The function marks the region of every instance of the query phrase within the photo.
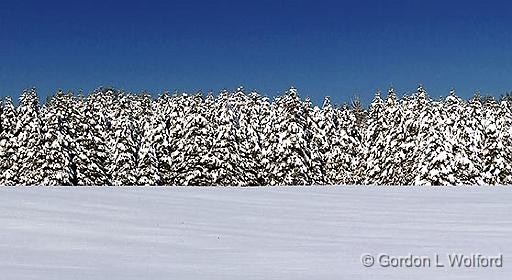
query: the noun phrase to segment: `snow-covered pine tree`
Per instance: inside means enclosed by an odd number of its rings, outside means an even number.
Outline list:
[[[47,186],[63,186],[76,185],[76,166],[74,166],[72,161],[74,148],[73,148],[75,137],[75,123],[71,120],[77,115],[72,112],[78,107],[71,94],[65,94],[60,90],[43,106],[40,112],[40,117],[42,124],[40,141],[38,149],[36,150],[37,164],[38,167],[36,171],[41,178],[40,184]]]
[[[330,97],[326,96],[323,103],[322,108],[320,108],[315,106],[311,114],[312,123],[309,125],[312,132],[312,138],[310,143],[312,154],[312,161],[319,167],[321,179],[325,184],[338,184],[337,178],[339,173],[338,162],[338,155],[341,151],[342,148],[340,147],[341,141],[336,135],[338,123],[336,111],[331,104]]]
[[[139,185],[154,186],[159,184],[160,180],[160,176],[158,167],[157,148],[158,142],[157,137],[160,132],[159,129],[159,119],[155,111],[155,107],[149,94],[146,94],[139,96],[138,101],[140,105],[140,109],[136,118],[138,122],[137,130],[139,135],[140,148],[138,149],[137,162],[137,184]]]
[[[450,129],[451,133],[450,139],[457,139],[454,144],[456,173],[456,177],[465,185],[484,184],[482,176],[482,162],[481,153],[483,142],[484,127],[482,122],[483,118],[483,107],[478,94],[467,103],[456,96],[454,90],[450,93],[452,104],[448,106],[449,115],[452,121]]]
[[[403,165],[406,160],[405,152],[407,152],[407,146],[403,145],[406,139],[402,124],[403,118],[402,113],[402,109],[398,101],[393,88],[390,88],[388,92],[383,112],[384,118],[383,126],[384,134],[384,148],[381,161],[383,163],[383,167],[380,173],[377,177],[378,178],[376,183],[380,185],[400,185],[403,174]]]
[[[483,135],[482,148],[479,155],[482,162],[482,178],[486,185],[499,185],[510,184],[512,181],[512,148],[508,144],[510,137],[509,133],[510,127],[510,113],[504,103],[499,104],[494,101],[489,101],[485,107],[483,121],[482,119]]]
[[[456,185],[460,184],[460,180],[455,177],[456,173],[454,162],[455,155],[453,151],[453,147],[456,143],[457,139],[450,136],[450,129],[447,127],[453,125],[445,106],[448,102],[448,107],[452,106],[451,101],[452,97],[448,96],[446,103],[438,102],[432,102],[429,106],[425,108],[419,127],[421,140],[421,147],[418,153],[417,163],[418,168],[414,184],[419,185],[439,186],[442,185]]]
[[[181,99],[180,112],[170,134],[173,139],[171,153],[168,160],[171,164],[171,169],[170,176],[173,180],[172,185],[186,185],[203,186],[210,185],[207,163],[209,162],[208,153],[210,151],[213,141],[213,132],[212,125],[209,114],[211,109],[214,104],[215,98],[210,94],[204,101],[202,94],[199,93],[191,96],[187,96],[183,95]]]
[[[6,97],[3,103],[0,119],[1,130],[0,137],[0,186],[5,185],[15,185],[17,181],[17,171],[14,167],[18,158],[17,151],[16,129],[17,119],[16,109],[15,108],[10,97]]]
[[[431,112],[430,107],[432,102],[423,86],[419,84],[417,90],[411,98],[406,97],[402,106],[404,109],[403,113],[404,123],[404,128],[406,132],[406,138],[409,143],[411,143],[408,150],[406,150],[406,158],[411,158],[415,161],[410,161],[406,164],[404,164],[404,181],[409,182],[406,184],[414,184],[421,172],[420,170],[424,167],[424,161],[420,160],[423,155],[425,149],[428,144],[427,140],[430,134],[431,118]]]
[[[364,173],[364,184],[369,185],[378,184],[380,175],[386,168],[384,164],[385,139],[386,135],[385,127],[384,103],[381,97],[381,92],[377,91],[370,106],[367,119],[366,129],[364,137],[364,163],[363,167],[365,171]]]
[[[259,185],[266,185],[267,175],[264,171],[264,168],[268,162],[268,160],[264,153],[266,143],[266,139],[264,134],[265,128],[269,126],[270,118],[270,104],[267,98],[262,96],[255,91],[246,96],[242,89],[238,89],[236,95],[244,94],[242,104],[239,109],[239,133],[241,141],[239,147],[240,156],[244,159],[241,164],[243,169],[246,174],[247,184],[252,186]]]
[[[152,134],[154,145],[155,154],[157,161],[157,173],[159,176],[158,185],[171,185],[175,184],[174,164],[173,160],[172,153],[176,147],[179,138],[184,136],[182,127],[183,121],[180,120],[184,117],[185,101],[186,96],[175,94],[171,97],[167,92],[157,98],[154,102],[154,123],[152,124],[153,130]]]
[[[498,176],[498,183],[505,185],[512,185],[512,109],[511,100],[501,100],[500,104],[501,110],[499,115],[499,119],[503,126],[501,133],[503,147],[500,151],[504,160],[503,167],[500,172]]]
[[[274,185],[304,185],[311,184],[311,154],[308,140],[310,137],[303,105],[296,89],[292,87],[286,94],[277,98],[272,105],[271,114],[272,124],[269,131],[268,138],[269,144],[266,151],[269,161],[266,168],[269,178],[269,184]]]
[[[39,170],[42,158],[38,158],[38,151],[41,146],[41,121],[39,117],[39,99],[35,89],[33,88],[24,91],[20,97],[20,101],[17,110],[17,122],[15,131],[16,141],[16,159],[13,163],[12,169],[16,174],[15,176],[16,184],[23,185],[40,185],[43,181],[43,177]]]
[[[237,109],[242,104],[237,104],[235,99],[230,96],[229,92],[223,90],[220,94],[212,108],[212,115],[209,116],[209,120],[212,130],[212,140],[211,147],[206,156],[207,160],[206,165],[208,172],[208,180],[213,185],[231,185],[240,186],[248,185],[248,179],[243,167],[244,161],[241,157],[241,138],[239,132],[239,112]]]
[[[389,157],[393,159],[390,161],[391,167],[390,177],[388,183],[392,185],[413,185],[416,174],[414,169],[417,158],[415,158],[418,127],[417,117],[414,113],[415,101],[407,96],[398,101],[394,88],[390,88],[388,92],[387,102],[388,114],[393,121],[390,129],[389,138],[390,150]]]
[[[305,125],[304,127],[306,131],[305,135],[307,144],[307,149],[309,152],[309,168],[310,184],[315,185],[326,185],[325,165],[322,159],[322,155],[314,143],[314,136],[316,132],[317,120],[315,116],[315,110],[317,111],[321,109],[317,107],[313,107],[312,103],[309,97],[306,97],[302,103],[303,110],[303,114],[305,119]]]
[[[111,165],[109,171],[113,185],[124,185],[122,186],[136,185],[137,181],[137,159],[138,147],[135,121],[132,117],[132,112],[134,103],[131,96],[127,95],[123,95],[118,101],[117,107],[114,110],[115,113],[112,119],[112,123],[113,137],[110,143],[110,153],[111,157],[110,161]]]
[[[82,186],[94,186],[111,185],[108,167],[110,166],[108,152],[108,137],[106,116],[103,112],[107,109],[102,107],[107,103],[103,103],[104,95],[100,92],[95,92],[86,98],[80,97],[77,101],[77,105],[76,115],[73,119],[73,123],[76,131],[76,139],[73,146],[74,152],[73,162],[76,168],[76,184]]]
[[[361,124],[357,122],[358,115],[357,111],[352,110],[347,106],[345,106],[340,109],[336,110],[338,127],[333,136],[336,140],[333,146],[338,147],[338,151],[335,152],[336,158],[334,158],[338,165],[337,184],[351,185],[356,184],[361,184],[364,180],[363,159],[362,157],[364,152],[362,141],[364,137]]]

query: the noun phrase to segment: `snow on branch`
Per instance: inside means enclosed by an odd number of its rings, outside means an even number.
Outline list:
[[[0,105],[0,185],[84,186],[111,185],[124,186],[155,185],[232,186],[288,185],[507,185],[512,184],[512,108],[510,98],[503,98],[500,102],[477,95],[467,101],[457,97],[453,89],[445,99],[435,101],[430,99],[425,89],[420,85],[416,93],[399,99],[391,88],[385,98],[379,90],[368,108],[363,108],[358,98],[341,107],[333,105],[327,96],[322,107],[313,106],[308,98],[302,99],[295,87],[272,100],[255,92],[246,93],[242,87],[233,92],[224,91],[219,94],[165,94],[153,99],[149,94],[130,94],[111,89],[99,89],[86,96],[59,92],[42,105],[35,90],[24,91],[16,107],[8,96]]]

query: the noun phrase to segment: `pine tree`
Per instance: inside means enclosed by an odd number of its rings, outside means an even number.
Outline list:
[[[176,120],[176,124],[170,133],[175,142],[171,143],[171,147],[172,152],[169,157],[171,172],[170,176],[173,180],[173,185],[182,185],[205,186],[212,184],[208,173],[207,165],[210,160],[207,153],[210,151],[213,141],[213,133],[212,124],[209,120],[208,115],[214,103],[214,97],[210,95],[204,101],[201,93],[191,96],[183,96],[180,107],[181,113]]]
[[[446,185],[457,185],[462,182],[456,176],[455,156],[453,147],[456,143],[457,139],[450,136],[450,132],[449,127],[451,123],[448,112],[444,104],[437,102],[433,102],[425,111],[420,129],[421,145],[418,160],[419,169],[417,172],[414,185],[431,185],[435,186]]]
[[[502,138],[502,143],[503,147],[499,149],[503,159],[503,164],[498,175],[498,179],[497,183],[505,185],[512,185],[512,120],[512,106],[510,101],[502,100],[500,103],[501,110],[499,116],[500,121],[503,125],[500,136],[498,136]]]
[[[135,120],[130,115],[133,103],[130,96],[123,96],[118,102],[118,106],[115,110],[114,116],[112,119],[112,124],[113,136],[110,143],[111,164],[109,170],[113,185],[136,185],[137,181],[137,155],[139,146],[137,140]]]
[[[156,186],[160,181],[160,175],[158,167],[157,149],[158,141],[157,139],[159,123],[151,97],[146,94],[139,98],[140,108],[138,116],[136,119],[139,119],[138,134],[140,137],[140,148],[138,149],[137,162],[137,185]]]
[[[74,152],[73,163],[76,167],[76,184],[82,186],[96,186],[111,185],[111,180],[109,174],[109,157],[107,125],[106,116],[104,113],[104,97],[101,93],[95,92],[85,99],[81,97],[78,101],[78,107],[76,111],[76,115],[73,119],[75,122],[76,138],[74,147]]]
[[[404,128],[406,135],[406,142],[410,144],[405,147],[405,158],[409,160],[403,164],[405,181],[407,185],[412,185],[417,179],[418,174],[421,174],[421,169],[424,168],[424,163],[418,159],[422,157],[428,143],[427,139],[429,138],[431,123],[430,109],[432,102],[423,86],[419,85],[412,98],[405,97],[402,107],[404,108],[403,119],[404,117]]]
[[[403,175],[404,170],[403,165],[407,159],[405,153],[408,153],[408,147],[404,145],[406,135],[403,128],[403,119],[401,106],[397,101],[396,95],[392,87],[388,92],[383,112],[384,150],[382,151],[381,160],[383,167],[377,177],[377,183],[380,185],[399,185],[403,183],[400,179]]]
[[[316,127],[317,125],[317,120],[315,114],[315,110],[318,111],[319,109],[318,107],[314,107],[309,97],[306,97],[302,103],[303,110],[303,114],[305,119],[305,139],[307,143],[306,149],[309,154],[309,161],[308,163],[310,182],[311,185],[326,185],[325,167],[322,161],[322,156],[315,145],[313,140],[317,131]]]
[[[40,184],[47,186],[67,186],[76,184],[76,167],[72,164],[74,139],[74,126],[69,126],[72,124],[71,120],[75,115],[70,111],[77,107],[70,94],[65,94],[60,90],[49,102],[44,105],[41,111],[40,117],[42,124],[39,147],[36,151],[37,164],[38,168],[37,172],[41,178]]]
[[[312,162],[318,167],[321,179],[322,180],[316,179],[317,182],[322,182],[326,184],[339,184],[338,176],[341,172],[338,170],[342,167],[338,167],[338,157],[341,152],[340,146],[341,142],[339,136],[334,134],[338,132],[338,125],[337,110],[333,108],[329,97],[325,97],[322,107],[323,108],[315,107],[311,113],[312,119],[310,127],[312,131],[311,147],[312,157]]]
[[[352,110],[345,105],[342,109],[337,111],[338,127],[334,135],[335,138],[338,143],[334,143],[338,150],[335,154],[338,156],[332,160],[337,161],[338,167],[337,184],[351,185],[356,184],[361,184],[364,180],[362,167],[363,165],[363,161],[362,156],[364,152],[362,141],[364,136],[361,130],[361,126],[357,121],[357,112]]]
[[[16,132],[17,116],[15,108],[10,97],[6,97],[3,103],[0,119],[1,132],[0,135],[0,185],[15,185],[17,181],[17,173],[14,167],[17,160],[17,147]]]
[[[369,185],[378,184],[380,174],[384,171],[385,167],[383,160],[384,160],[385,142],[385,126],[384,103],[381,97],[380,91],[377,91],[371,104],[369,110],[364,138],[364,151],[363,155],[365,160],[364,167],[365,172],[363,172],[365,175],[364,184]]]
[[[213,130],[213,135],[211,147],[207,154],[207,160],[208,180],[213,185],[248,185],[247,175],[243,169],[243,161],[241,157],[241,149],[240,145],[241,139],[239,133],[239,112],[235,111],[238,106],[229,95],[228,91],[223,91],[216,101],[215,105],[212,109],[213,115],[210,115],[209,121]]]
[[[270,185],[304,185],[311,184],[312,180],[310,176],[311,172],[311,154],[308,140],[310,131],[308,131],[304,109],[296,89],[292,87],[285,95],[277,98],[272,104],[271,115],[272,123],[268,137],[269,143],[266,153],[269,157],[269,161],[266,168],[269,178]]]
[[[264,168],[270,162],[265,153],[266,141],[265,132],[270,126],[270,104],[267,98],[260,95],[256,92],[252,92],[247,96],[241,91],[244,89],[239,89],[237,93],[239,101],[237,102],[242,104],[239,108],[239,126],[238,131],[240,139],[239,148],[240,156],[244,159],[241,163],[243,171],[246,175],[247,185],[267,185],[267,174]]]
[[[482,148],[478,158],[482,160],[482,180],[489,185],[498,185],[510,184],[512,181],[512,149],[508,143],[510,136],[510,112],[503,102],[501,105],[491,101],[486,105],[483,121],[483,139]]]
[[[480,157],[480,153],[483,143],[483,136],[484,130],[482,122],[483,118],[483,108],[479,97],[476,96],[467,104],[459,98],[455,98],[455,94],[453,90],[450,96],[453,96],[451,103],[447,101],[449,113],[452,125],[449,129],[452,133],[449,137],[457,141],[454,143],[455,157],[454,161],[456,166],[456,177],[460,179],[461,183],[467,185],[483,184],[484,182],[481,175],[482,171],[482,160]]]
[[[171,185],[175,184],[174,164],[172,154],[176,146],[178,141],[183,135],[182,122],[185,100],[185,95],[177,96],[176,94],[171,98],[168,93],[163,93],[154,103],[154,114],[151,137],[154,144],[154,151],[157,162],[158,185]]]
[[[15,178],[16,184],[25,185],[39,185],[44,181],[39,169],[40,165],[43,160],[38,152],[41,146],[41,121],[39,117],[39,99],[35,89],[31,89],[24,91],[20,98],[20,103],[17,112],[18,117],[15,131],[16,141],[16,159],[13,163],[12,170],[16,173]]]

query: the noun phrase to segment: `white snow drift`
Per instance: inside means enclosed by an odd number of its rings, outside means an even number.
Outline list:
[[[317,187],[305,188],[39,188],[0,188],[0,278],[8,280],[91,279],[127,280],[132,279],[229,280],[250,279],[439,279],[509,279],[512,273],[512,223],[510,218],[512,193],[505,188],[459,188],[455,189],[415,188]],[[439,254],[447,266],[446,254],[479,254],[483,256],[503,255],[503,268],[384,268],[376,264],[369,268],[362,265],[361,258],[364,254],[399,256],[432,256]]]

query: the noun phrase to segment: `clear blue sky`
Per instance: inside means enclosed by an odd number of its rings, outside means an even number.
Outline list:
[[[36,86],[42,96],[53,93],[56,89],[89,91],[102,85],[133,91],[147,90],[156,94],[164,90],[217,91],[223,88],[233,89],[242,84],[248,89],[255,89],[271,97],[294,84],[303,96],[308,95],[317,103],[327,94],[336,102],[342,102],[357,94],[367,103],[377,88],[384,90],[393,83],[400,94],[413,91],[421,82],[433,97],[445,95],[453,86],[462,97],[467,97],[477,90],[498,96],[512,88],[512,4],[508,1],[419,1],[415,0],[333,1],[268,0],[250,1],[107,1],[0,1],[0,96],[11,95],[17,97],[24,88]]]

